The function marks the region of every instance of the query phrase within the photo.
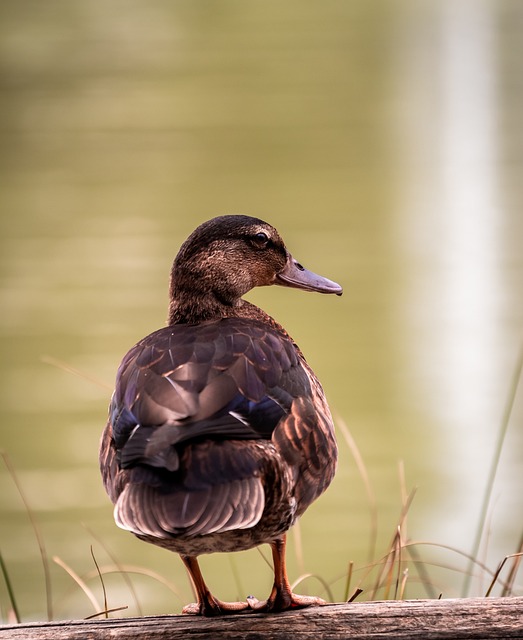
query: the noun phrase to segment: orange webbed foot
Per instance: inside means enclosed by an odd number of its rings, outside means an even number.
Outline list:
[[[247,597],[248,606],[254,611],[263,612],[278,612],[303,608],[311,606],[321,606],[327,604],[324,600],[318,597],[299,595],[292,592],[276,592],[274,589],[267,600],[261,601],[252,596]]]
[[[201,615],[209,617],[241,612],[250,609],[248,602],[226,602],[219,600],[210,594],[204,601],[186,605],[182,610],[182,614],[195,615]]]

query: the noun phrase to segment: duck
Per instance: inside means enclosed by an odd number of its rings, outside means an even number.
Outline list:
[[[198,601],[183,608],[183,613],[211,616],[248,611],[277,612],[326,603],[321,598],[294,594],[286,571],[286,532],[331,483],[337,466],[337,447],[332,416],[320,383],[294,340],[276,320],[242,296],[255,287],[276,285],[326,294],[342,295],[342,286],[303,267],[288,251],[276,228],[260,219],[244,215],[225,215],[208,220],[196,228],[179,249],[170,273],[168,324],[140,340],[121,360],[100,446],[99,459],[104,488],[114,505],[115,524],[144,541],[178,553],[188,572]],[[271,548],[274,567],[274,583],[268,598],[260,602],[253,595],[240,602],[223,602],[212,594],[203,577],[198,559],[201,554],[237,552],[268,543]]]

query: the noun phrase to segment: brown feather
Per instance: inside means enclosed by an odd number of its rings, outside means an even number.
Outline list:
[[[295,343],[282,327],[260,309],[240,298],[252,286],[272,284],[283,271],[286,277],[302,278],[303,268],[293,272],[290,257],[276,231],[264,222],[238,215],[212,221],[195,232],[182,247],[172,268],[169,325],[145,337],[130,350],[120,364],[108,422],[100,446],[100,463],[104,485],[115,506],[116,524],[145,540],[190,556],[207,552],[246,549],[280,537],[330,483],[335,472],[337,453],[332,420],[322,389]],[[338,293],[335,284],[316,276],[303,287]],[[271,239],[267,244],[250,241],[260,230]]]

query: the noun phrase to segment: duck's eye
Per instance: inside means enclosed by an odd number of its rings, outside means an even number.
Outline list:
[[[262,249],[267,247],[270,241],[270,240],[267,234],[263,232],[258,232],[260,233],[256,233],[252,238],[252,241],[254,245],[258,248]]]

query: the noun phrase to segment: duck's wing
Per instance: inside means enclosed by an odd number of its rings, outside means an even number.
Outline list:
[[[176,445],[208,437],[220,440],[270,438],[275,427],[290,411],[294,398],[310,391],[309,380],[300,363],[292,342],[269,327],[239,319],[230,319],[198,326],[177,325],[157,331],[138,343],[125,357],[120,367],[110,409],[112,431],[122,467],[142,463],[175,471],[179,464]]]
[[[107,443],[115,451],[111,471],[105,471],[106,483],[121,483],[121,491],[112,489],[114,498],[119,494],[116,514],[120,525],[135,532],[172,532],[183,531],[192,535],[252,526],[260,519],[264,504],[264,492],[261,476],[267,462],[265,453],[259,447],[239,446],[242,440],[269,440],[278,424],[289,415],[295,398],[309,392],[310,383],[291,340],[264,324],[240,319],[228,319],[197,326],[177,325],[159,330],[138,343],[125,357],[118,372],[116,388],[111,404]],[[125,483],[115,470],[115,464],[130,482]]]

